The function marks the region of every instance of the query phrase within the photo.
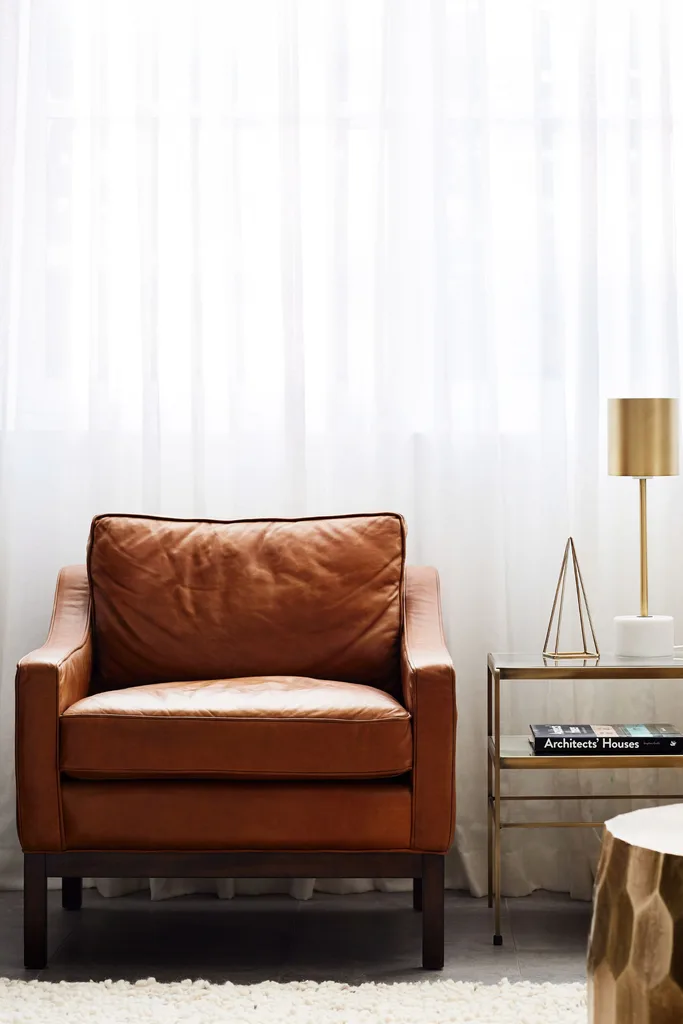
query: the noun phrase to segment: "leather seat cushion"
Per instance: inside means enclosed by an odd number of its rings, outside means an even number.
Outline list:
[[[361,684],[288,676],[271,676],[154,684],[92,694],[70,706],[60,718],[60,769],[72,778],[105,779],[179,777],[189,778],[354,779],[400,776],[412,767],[412,732],[409,712],[386,692]]]

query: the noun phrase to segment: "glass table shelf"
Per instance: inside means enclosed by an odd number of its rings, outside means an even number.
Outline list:
[[[641,754],[625,755],[617,754],[600,756],[596,755],[538,755],[532,750],[528,737],[524,735],[500,735],[500,768],[508,770],[572,770],[591,770],[647,768],[683,768],[683,754]],[[491,736],[488,743],[490,757],[495,763],[496,757],[495,738]]]

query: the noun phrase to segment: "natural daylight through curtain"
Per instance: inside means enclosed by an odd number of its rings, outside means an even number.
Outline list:
[[[636,484],[606,476],[605,412],[608,395],[679,395],[683,191],[683,3],[642,0],[0,0],[0,880],[18,885],[20,858],[14,827],[13,682],[15,661],[45,638],[57,568],[82,560],[90,517],[105,510],[229,518],[397,509],[408,519],[410,562],[435,564],[441,572],[446,632],[458,675],[457,828],[448,881],[481,895],[485,885],[485,655],[489,649],[540,651],[566,538],[574,535],[601,646],[609,651],[613,614],[638,611]],[[682,721],[674,684],[519,684],[506,695],[506,729],[521,734],[532,720]],[[507,833],[503,871],[506,893],[519,895],[539,886],[588,895],[597,840],[590,830]],[[681,482],[670,478],[651,485],[651,607],[677,615],[683,643]],[[532,779],[549,793],[655,790],[655,773],[563,774]],[[630,804],[542,804],[544,814],[591,819]],[[529,801],[514,812],[530,819],[540,808]]]

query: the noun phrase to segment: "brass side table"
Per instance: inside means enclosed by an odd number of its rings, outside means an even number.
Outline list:
[[[580,821],[541,821],[527,822],[501,819],[501,807],[504,802],[536,800],[587,800],[582,794],[501,796],[501,772],[508,770],[585,770],[683,767],[683,755],[668,755],[544,756],[534,754],[527,735],[501,735],[501,683],[528,680],[564,680],[683,679],[683,657],[646,660],[603,655],[598,658],[557,660],[539,655],[493,653],[488,655],[487,680],[487,770],[488,792],[488,905],[494,908],[494,945],[502,945],[500,900],[501,896],[501,844],[503,830],[511,828],[602,827],[604,822]],[[683,800],[683,794],[629,794],[629,799]],[[624,799],[623,794],[591,794],[590,799]]]

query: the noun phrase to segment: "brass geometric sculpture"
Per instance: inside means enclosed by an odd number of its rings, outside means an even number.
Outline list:
[[[566,545],[543,649],[544,657],[558,659],[581,658],[599,658],[599,649],[588,604],[584,585],[577,557],[573,538],[569,537]],[[559,646],[568,568],[570,560],[573,570],[583,650],[579,651],[560,651]],[[594,651],[588,651],[584,616],[584,609],[590,630]],[[553,649],[549,649],[551,635],[556,609],[558,612]]]

